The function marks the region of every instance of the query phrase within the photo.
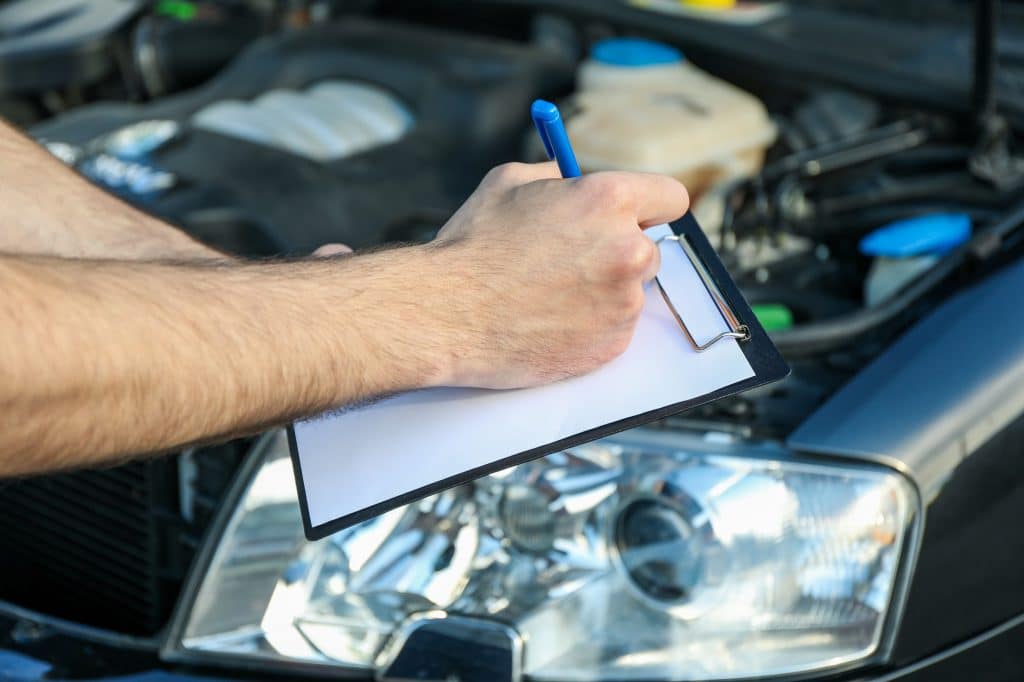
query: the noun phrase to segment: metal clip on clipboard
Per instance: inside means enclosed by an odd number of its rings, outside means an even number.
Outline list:
[[[689,243],[684,235],[666,235],[656,240],[656,244],[660,249],[661,242],[670,241],[678,243],[692,264],[730,330],[718,334],[705,342],[700,344],[692,335],[658,279],[655,279],[662,296],[683,332],[697,352],[703,352],[719,341],[726,338],[733,338],[739,341],[748,341],[751,337],[748,326],[741,323],[724,298],[700,257]]]

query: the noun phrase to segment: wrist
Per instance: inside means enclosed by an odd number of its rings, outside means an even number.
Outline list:
[[[488,352],[488,346],[497,342],[499,334],[495,332],[493,322],[500,319],[504,311],[490,309],[493,298],[482,285],[479,277],[480,257],[465,241],[443,242],[434,242],[424,246],[420,259],[427,271],[424,281],[430,284],[423,292],[422,303],[419,307],[424,341],[424,349],[434,371],[427,379],[426,387],[479,385],[475,380],[494,360]]]
[[[458,290],[457,277],[453,277],[452,260],[433,245],[416,245],[353,257],[342,263],[331,264],[343,282],[332,286],[333,295],[344,292],[342,323],[348,325],[349,333],[344,334],[344,346],[338,349],[338,356],[355,360],[354,372],[362,398],[454,384],[458,374],[458,359],[466,353],[460,346],[463,324],[455,294]],[[332,305],[331,317],[337,321],[339,308]],[[340,396],[339,403],[350,402],[352,396]]]
[[[409,334],[409,353],[417,359],[418,370],[414,372],[417,389],[460,385],[465,363],[473,356],[474,345],[471,341],[474,317],[474,296],[477,292],[471,287],[465,265],[466,258],[460,245],[432,243],[403,249],[409,261],[404,271],[408,277],[409,285],[403,293],[412,297],[408,316],[403,327]]]

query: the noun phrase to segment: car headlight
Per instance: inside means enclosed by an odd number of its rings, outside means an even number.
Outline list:
[[[366,671],[393,663],[413,624],[428,620],[497,625],[516,639],[516,668],[535,680],[726,679],[830,669],[870,659],[878,653],[897,596],[901,566],[910,555],[920,505],[915,489],[901,475],[883,468],[801,460],[775,445],[705,439],[691,433],[637,430],[527,463],[409,505],[316,542],[304,540],[286,443],[278,436],[265,449],[179,617],[171,651],[218,660],[233,657],[316,664]]]

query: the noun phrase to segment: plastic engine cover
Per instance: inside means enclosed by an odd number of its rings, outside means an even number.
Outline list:
[[[86,175],[148,211],[165,218],[218,247],[242,254],[306,253],[327,242],[345,242],[356,248],[388,242],[429,239],[492,166],[517,157],[533,97],[562,95],[571,86],[573,66],[558,55],[527,44],[478,39],[422,28],[358,20],[267,38],[253,45],[213,80],[198,89],[146,105],[108,104],[87,106],[36,127],[31,132]],[[250,135],[238,132],[255,110],[265,123],[266,93],[282,90],[293,103],[327,84],[360,82],[389,95],[410,120],[407,127],[351,154],[318,154],[286,142],[291,135],[268,135],[265,127]],[[221,110],[227,101],[246,118],[221,128],[209,124],[210,112]],[[314,122],[302,115],[288,120]]]

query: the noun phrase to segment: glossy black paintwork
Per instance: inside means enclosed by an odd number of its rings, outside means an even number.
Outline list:
[[[1024,442],[1024,418],[1018,418],[1013,424],[976,451],[956,468],[926,512],[925,533],[904,614],[893,653],[893,661],[898,664],[914,661],[1024,612]]]
[[[1024,647],[1020,646],[1024,638],[1024,624],[1018,624],[970,646],[942,652],[919,665],[911,666],[874,679],[880,682],[942,682],[948,680],[982,680],[986,682],[1018,682],[1024,669]]]

